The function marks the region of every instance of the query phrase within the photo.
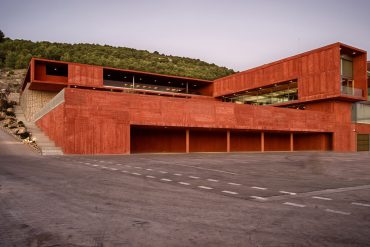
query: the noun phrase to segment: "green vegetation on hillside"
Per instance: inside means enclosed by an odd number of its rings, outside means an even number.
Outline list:
[[[26,40],[14,40],[7,38],[3,38],[2,43],[0,40],[0,68],[5,68],[16,69],[27,68],[29,62],[32,57],[38,57],[50,59],[112,67],[152,72],[157,73],[191,77],[210,80],[226,76],[235,72],[225,67],[220,67],[214,64],[210,64],[197,59],[182,57],[162,55],[157,52],[152,53],[145,50],[139,50],[123,47],[114,47],[106,45],[54,43],[45,41],[41,42],[34,42]]]

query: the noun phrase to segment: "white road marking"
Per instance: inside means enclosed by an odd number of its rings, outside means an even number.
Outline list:
[[[199,179],[199,177],[193,176],[189,176],[189,178],[195,179]]]
[[[132,173],[131,174],[139,176],[142,174],[138,173],[134,173],[136,172]]]
[[[297,194],[293,192],[283,191],[279,191],[280,193],[292,195],[296,195]]]
[[[352,213],[341,211],[329,209],[325,209],[326,212],[328,212],[344,215],[349,215]]]
[[[208,181],[215,182],[219,182],[219,180],[211,179],[207,179]]]
[[[289,202],[285,202],[282,204],[296,207],[302,207],[300,208],[306,207],[306,205],[294,203]]]
[[[368,207],[370,207],[370,204],[361,203],[353,202],[350,204],[354,205]]]
[[[105,166],[101,166],[101,168],[106,169],[107,169],[109,168]]]
[[[237,175],[237,173],[235,173],[227,171],[219,170],[215,169],[211,169],[200,167],[188,165],[178,164],[171,164],[172,167],[174,165],[179,166],[190,167],[198,169],[210,171],[224,173],[228,174]]]
[[[235,195],[239,193],[231,191],[225,191],[227,190],[221,192],[225,193]]]
[[[92,166],[97,167],[100,165],[95,164]]]
[[[257,200],[266,201],[267,199],[267,198],[256,196],[249,196],[252,198]]]
[[[163,174],[165,174],[169,172],[163,171],[158,171]]]
[[[142,167],[141,167],[136,166],[133,168],[142,169]]]
[[[198,188],[210,190],[213,189],[213,188],[205,186],[198,186]]]
[[[182,176],[182,174],[176,173],[173,175],[178,176]]]
[[[145,177],[150,178],[155,178],[155,176],[148,175]]]
[[[190,183],[182,182],[178,182],[179,184],[186,185],[190,185]]]
[[[228,184],[231,185],[240,186],[241,184],[229,182]]]
[[[164,178],[161,179],[162,181],[171,182],[172,180]]]
[[[267,188],[261,187],[253,186],[250,188],[254,189],[263,190],[267,190]]]
[[[312,198],[322,200],[328,200],[329,201],[333,199],[330,198],[317,196],[313,196]]]
[[[152,171],[153,170],[149,168],[145,169],[148,171]]]
[[[115,171],[119,169],[114,168],[110,168],[110,170],[111,170]]]

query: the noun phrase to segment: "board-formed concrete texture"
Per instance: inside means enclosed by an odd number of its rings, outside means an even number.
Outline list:
[[[352,105],[357,102],[366,101],[368,94],[366,51],[338,43],[327,46],[213,81],[128,70],[48,60],[36,58],[31,60],[29,70],[22,86],[22,95],[34,90],[57,93],[64,89],[64,102],[49,110],[41,109],[43,113],[36,123],[65,153],[76,154],[107,154],[197,152],[290,151],[356,151],[358,147],[357,135],[361,134],[370,135],[370,125],[352,121]],[[286,86],[295,85],[296,95],[292,94],[288,100],[263,105],[257,101],[262,93],[271,90],[270,96],[280,92],[273,89]],[[256,93],[257,103],[239,102],[231,99],[250,92]],[[346,67],[342,64],[349,61],[351,65],[350,81],[342,76]]]

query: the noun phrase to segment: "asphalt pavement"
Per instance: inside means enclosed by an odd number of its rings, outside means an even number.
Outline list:
[[[115,155],[95,156],[66,155],[62,156],[40,156],[26,145],[19,143],[7,134],[0,131],[0,246],[370,246],[370,156],[369,152],[353,153],[278,152],[264,153],[228,153]]]

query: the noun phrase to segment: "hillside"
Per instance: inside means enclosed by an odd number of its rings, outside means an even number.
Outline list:
[[[6,37],[0,44],[0,68],[19,69],[27,68],[29,61],[32,57],[40,57],[50,59],[89,64],[113,67],[118,68],[138,70],[158,73],[192,77],[202,79],[212,80],[232,74],[234,71],[225,67],[221,67],[214,64],[210,64],[197,59],[159,54],[157,51],[152,53],[145,50],[139,50],[123,47],[115,47],[106,45],[54,43],[45,41],[41,42],[34,42],[26,40],[13,40]]]
[[[26,69],[10,69],[12,70],[4,69],[0,69],[0,89],[4,89],[7,88],[12,92],[18,92],[20,84],[21,84],[24,78],[26,73]]]

